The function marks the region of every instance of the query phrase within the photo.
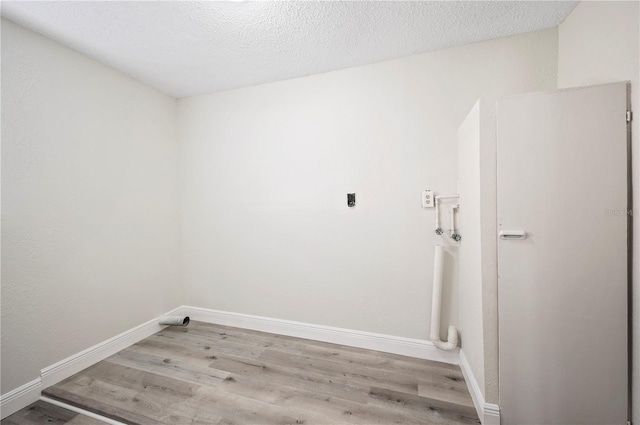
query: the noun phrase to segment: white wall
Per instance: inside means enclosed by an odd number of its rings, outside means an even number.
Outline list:
[[[178,189],[175,100],[69,49],[2,19],[2,322],[2,394],[39,376],[40,369],[150,319],[178,305],[181,301],[179,270]]]
[[[638,147],[640,130],[639,124],[640,120],[640,27],[639,23],[640,7],[638,2],[582,1],[559,27],[558,32],[559,55],[558,60],[558,86],[561,88],[630,80],[632,109],[635,110],[635,118],[632,124],[632,154],[634,213],[634,254],[633,263],[637,266],[640,262],[640,223],[635,219],[640,209],[640,151]],[[640,384],[640,271],[634,266],[633,289],[633,361],[634,367],[632,376],[634,400],[639,400]],[[640,423],[640,405],[636,402],[633,408],[633,423]]]
[[[458,152],[459,168],[458,183],[460,198],[460,228],[466,235],[459,248],[459,273],[460,331],[462,335],[462,347],[466,358],[482,393],[486,403],[498,404],[498,334],[497,225],[496,125],[495,98],[481,98],[473,107],[458,130]]]
[[[462,348],[476,381],[484,397],[485,392],[483,306],[481,207],[481,186],[480,161],[481,138],[480,127],[481,101],[479,100],[470,111],[458,130],[458,188],[460,205],[459,218],[460,232],[464,234],[464,239],[460,241],[459,250],[459,279],[460,331]]]
[[[485,98],[480,100],[480,203],[481,237],[482,297],[483,323],[484,361],[485,385],[483,394],[487,403],[498,404],[499,400],[499,369],[498,288],[497,194],[497,145],[496,122],[496,106],[495,99]]]
[[[428,338],[434,243],[448,241],[433,234],[433,212],[420,207],[420,191],[429,188],[441,193],[456,192],[457,168],[456,130],[478,97],[554,89],[557,81],[557,32],[549,30],[428,53],[382,63],[178,101],[179,126],[182,149],[182,203],[183,261],[187,302],[205,307],[424,339]],[[446,298],[443,325],[458,324],[454,291]],[[453,261],[457,249],[450,249],[447,285],[455,281]],[[346,192],[357,192],[357,207],[346,208]]]

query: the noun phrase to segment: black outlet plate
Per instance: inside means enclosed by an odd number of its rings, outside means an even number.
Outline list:
[[[347,193],[347,203],[348,207],[352,208],[355,207],[356,203],[355,193]]]

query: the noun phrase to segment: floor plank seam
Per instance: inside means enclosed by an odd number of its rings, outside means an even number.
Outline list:
[[[128,425],[121,422],[115,421],[100,415],[66,403],[43,396],[38,399],[41,401],[74,412],[100,421],[112,425]]]

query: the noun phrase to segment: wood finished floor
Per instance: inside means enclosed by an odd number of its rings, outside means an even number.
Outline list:
[[[37,401],[2,420],[0,425],[40,425],[44,424],[57,425],[61,425],[65,424],[72,425],[104,425],[104,422],[76,413],[42,401]]]
[[[458,366],[307,340],[192,321],[188,328],[168,328],[43,391],[46,396],[128,424],[385,424],[448,425],[480,423]]]

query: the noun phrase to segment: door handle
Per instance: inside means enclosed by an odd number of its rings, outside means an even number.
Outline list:
[[[504,230],[506,231],[500,231],[499,234],[499,238],[505,240],[523,240],[527,238],[527,234],[525,231],[515,230],[508,230],[510,231]]]

